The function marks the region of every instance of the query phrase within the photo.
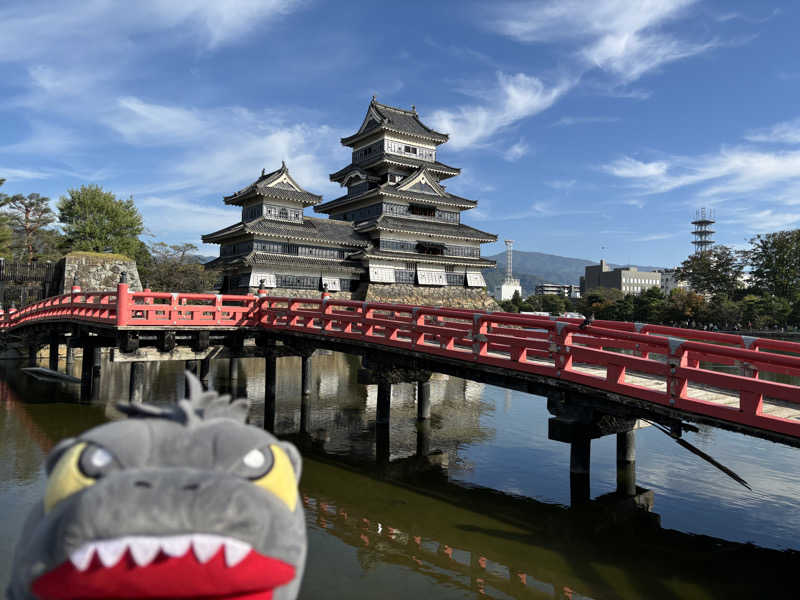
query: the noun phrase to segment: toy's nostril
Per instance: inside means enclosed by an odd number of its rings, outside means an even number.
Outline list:
[[[195,483],[190,484],[184,485],[182,489],[187,490],[196,490],[199,488],[199,484]]]
[[[135,486],[138,487],[151,488],[152,486],[151,482],[139,480],[134,483]]]

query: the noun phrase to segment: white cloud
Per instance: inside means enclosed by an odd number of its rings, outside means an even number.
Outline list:
[[[426,118],[436,130],[450,133],[449,149],[460,150],[485,143],[489,138],[520,120],[537,114],[547,109],[564,93],[571,87],[570,83],[564,82],[549,88],[539,78],[520,73],[511,76],[498,71],[496,85],[489,89],[481,89],[473,90],[473,95],[488,99],[485,104],[460,106],[455,109],[442,109],[434,112]]]
[[[11,154],[33,154],[43,156],[60,156],[77,146],[80,142],[79,137],[73,131],[52,123],[35,120],[29,123],[30,128],[26,137],[20,141],[2,146],[0,146],[0,153]]]
[[[131,145],[149,147],[172,147],[173,158],[165,171],[154,174],[152,183],[139,189],[138,193],[149,193],[184,190],[213,191],[222,195],[234,192],[236,187],[253,181],[263,168],[274,170],[285,160],[293,176],[301,185],[315,190],[338,191],[338,187],[330,183],[328,175],[338,163],[333,153],[339,149],[338,137],[341,133],[323,125],[300,123],[288,124],[285,116],[272,111],[252,111],[237,106],[206,109],[151,103],[135,97],[124,97],[118,103],[117,110],[105,119],[105,124],[118,133]]]
[[[744,139],[755,142],[764,142],[790,144],[800,144],[800,118],[792,120],[778,123],[769,128],[754,131],[747,134]]]
[[[662,240],[671,238],[676,236],[676,233],[657,233],[653,234],[649,234],[633,238],[631,241],[636,242],[645,242]]]
[[[496,31],[522,42],[550,42],[569,41],[577,44],[577,54],[587,66],[597,67],[613,74],[625,82],[629,82],[664,64],[700,53],[714,47],[714,42],[695,43],[683,40],[663,31],[664,24],[683,17],[697,0],[643,0],[635,2],[628,0],[548,0],[533,4],[514,3],[502,5],[492,25]]]
[[[660,177],[666,173],[668,166],[667,162],[660,161],[645,163],[629,157],[624,157],[612,163],[603,166],[603,170],[615,176],[623,178],[646,179]]]
[[[528,144],[524,140],[520,139],[520,140],[508,148],[504,155],[504,160],[510,162],[514,162],[526,155],[529,149]]]
[[[578,180],[572,179],[567,180],[554,180],[546,181],[545,184],[554,189],[567,191],[572,189],[576,184]]]
[[[21,169],[0,167],[0,179],[5,179],[9,182],[17,180],[32,180],[45,179],[51,176],[53,174],[47,171],[28,169]]]
[[[620,119],[619,117],[599,116],[593,116],[573,117],[565,116],[550,125],[554,127],[563,126],[571,126],[583,124],[606,123],[618,122]]]
[[[0,20],[3,24],[3,34],[0,38],[0,61],[28,60],[51,54],[56,49],[74,62],[77,57],[93,56],[107,61],[109,50],[123,57],[142,43],[138,36],[157,34],[161,36],[160,42],[179,42],[186,38],[197,40],[205,47],[212,48],[235,42],[268,22],[293,11],[301,4],[301,0],[218,0],[211,2],[204,0],[138,0],[134,2],[121,3],[113,0],[86,0],[82,1],[49,3],[33,2],[8,3],[0,12]]]
[[[733,216],[721,220],[722,224],[729,224],[744,225],[750,231],[757,233],[776,231],[796,227],[800,224],[800,213],[794,212],[784,212],[774,209],[752,210],[749,208],[738,208],[733,211]]]

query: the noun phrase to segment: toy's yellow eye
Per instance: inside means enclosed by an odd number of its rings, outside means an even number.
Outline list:
[[[47,513],[60,501],[88,486],[92,485],[95,480],[83,474],[79,465],[82,454],[87,445],[86,443],[78,443],[64,452],[58,460],[49,477],[44,500],[44,509]]]
[[[269,446],[273,460],[272,468],[262,477],[253,481],[253,483],[271,492],[284,502],[291,511],[295,510],[298,494],[296,476],[290,459],[281,447],[273,444]],[[254,462],[257,457],[248,454],[244,460]]]

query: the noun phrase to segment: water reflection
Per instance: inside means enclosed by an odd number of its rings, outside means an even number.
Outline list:
[[[547,412],[542,398],[436,375],[431,382],[432,416],[427,427],[417,427],[414,383],[393,386],[390,437],[391,465],[414,465],[413,457],[440,450],[447,459],[447,471],[419,473],[406,469],[379,472],[375,470],[376,389],[357,383],[358,358],[334,353],[317,353],[312,360],[311,395],[302,399],[299,358],[278,359],[276,433],[297,442],[307,453],[302,485],[311,541],[308,567],[302,597],[424,597],[607,598],[752,597],[791,595],[790,578],[799,563],[796,554],[723,541],[750,541],[777,549],[795,547],[800,524],[797,450],[705,427],[691,441],[741,473],[757,490],[749,493],[678,448],[658,431],[637,432],[638,483],[655,491],[658,519],[646,513],[625,514],[596,501],[581,511],[565,509],[569,493],[569,447],[547,439]],[[0,363],[0,487],[0,581],[6,581],[11,548],[29,506],[42,494],[44,455],[58,440],[119,416],[112,403],[127,400],[130,366],[103,364],[101,398],[98,404],[78,404],[79,385],[45,384],[20,375],[17,363]],[[248,359],[233,365],[223,359],[213,362],[209,380],[215,388],[248,398],[251,423],[264,425],[264,360]],[[146,365],[145,402],[172,402],[185,392],[182,363],[153,363]],[[616,484],[614,436],[592,443],[592,497],[614,492]]]

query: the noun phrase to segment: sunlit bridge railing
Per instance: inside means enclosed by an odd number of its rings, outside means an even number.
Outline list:
[[[46,299],[3,315],[0,330],[11,330],[34,323],[52,321],[93,323],[121,329],[176,328],[259,328],[277,332],[286,331],[399,349],[424,356],[437,356],[465,363],[485,365],[567,381],[682,411],[800,438],[800,386],[789,383],[800,374],[800,343],[638,323],[560,318],[320,298],[261,297],[240,295],[155,292],[132,292],[122,283],[115,292],[74,292]]]

